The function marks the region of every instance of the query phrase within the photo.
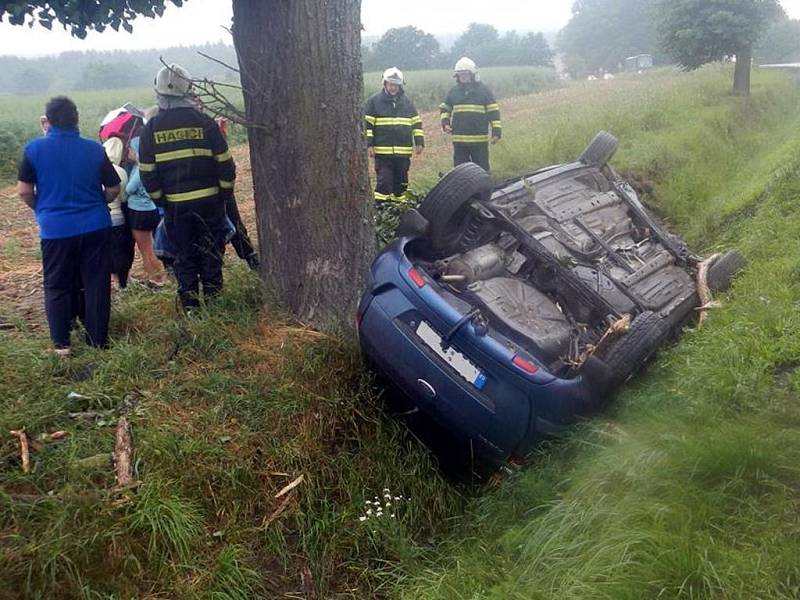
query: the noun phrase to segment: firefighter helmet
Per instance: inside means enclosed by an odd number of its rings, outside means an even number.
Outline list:
[[[175,63],[160,69],[155,78],[155,91],[162,96],[168,96],[183,97],[187,95],[191,87],[191,77],[189,73],[186,69]]]
[[[402,72],[396,67],[392,67],[384,71],[383,76],[383,83],[390,83],[402,86],[404,85],[404,77]]]
[[[474,76],[477,72],[477,66],[474,61],[467,57],[461,57],[457,62],[454,68],[455,73],[466,71],[472,73]]]

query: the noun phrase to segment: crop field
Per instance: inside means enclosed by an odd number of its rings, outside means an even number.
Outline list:
[[[15,166],[24,143],[40,134],[38,122],[49,96],[0,96],[0,183],[11,179],[15,172]],[[143,109],[156,103],[153,91],[147,87],[104,91],[89,91],[69,93],[80,109],[83,136],[93,136],[99,128],[99,123],[108,111],[129,102]],[[498,97],[508,97],[532,93],[557,87],[559,82],[554,70],[534,67],[495,67],[482,70],[483,79],[490,83]],[[445,70],[432,70],[406,73],[408,95],[413,98],[419,111],[434,110],[444,98],[453,83],[452,72]],[[364,78],[364,98],[379,89],[382,73],[365,73]],[[233,125],[230,132],[233,142],[246,142],[246,134],[242,128]],[[242,106],[241,96],[231,89],[231,100],[237,105]]]
[[[644,193],[647,203],[700,254],[737,246],[750,261],[747,268],[700,329],[691,328],[627,386],[607,411],[539,450],[519,472],[477,490],[445,479],[427,452],[383,408],[382,392],[363,369],[354,345],[303,328],[266,305],[258,280],[239,261],[228,259],[224,294],[202,319],[186,320],[176,314],[173,285],[157,293],[136,285],[114,296],[111,349],[102,354],[82,347],[67,365],[46,354],[36,229],[29,213],[9,188],[0,186],[0,460],[0,598],[206,598],[527,600],[535,598],[797,598],[800,588],[800,514],[798,507],[800,448],[800,217],[795,207],[800,190],[800,90],[777,73],[755,73],[751,98],[730,96],[730,70],[714,66],[689,74],[667,70],[609,81],[579,82],[525,96],[509,71],[506,94],[491,69],[483,73],[501,97],[504,139],[492,149],[493,175],[499,180],[576,157],[598,129],[612,131],[622,142],[613,164]],[[434,112],[424,112],[427,152],[412,161],[412,189],[423,194],[451,163],[450,148]],[[120,414],[130,420],[135,440],[135,487],[116,491],[109,459]],[[43,99],[0,98],[0,131],[30,122],[34,134]],[[86,121],[127,100],[149,104],[149,90],[75,96]],[[233,149],[240,173],[237,196],[252,230],[253,198],[245,145]],[[25,428],[36,442],[30,474],[22,473],[11,431]],[[438,83],[440,75],[407,74],[409,85]],[[64,430],[61,440],[42,435]]]

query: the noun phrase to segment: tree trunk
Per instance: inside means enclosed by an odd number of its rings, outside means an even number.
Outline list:
[[[362,72],[360,54],[360,0],[233,0],[234,23],[233,36],[240,66],[246,114],[252,124],[248,132],[262,264],[262,277],[269,288],[295,317],[324,331],[339,332],[351,326],[358,297],[364,286],[375,242],[367,172],[366,146],[362,126]]]
[[[742,50],[736,54],[736,59],[734,77],[734,82],[733,93],[739,95],[750,95],[750,86],[752,55],[752,48],[749,47]]]

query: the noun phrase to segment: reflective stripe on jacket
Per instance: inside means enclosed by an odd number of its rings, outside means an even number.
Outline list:
[[[499,107],[492,92],[483,83],[474,81],[466,84],[458,84],[450,90],[444,102],[440,105],[441,121],[443,126],[448,125],[452,127],[452,143],[472,144],[477,143],[486,143],[491,139],[487,131],[491,127],[491,136],[500,138],[502,134],[502,127],[500,116]]]
[[[226,142],[214,120],[210,117],[192,108],[181,107],[161,111],[146,124],[141,134],[139,167],[142,181],[151,199],[158,204],[194,201],[218,197],[224,199],[232,195],[235,177],[235,166]]]
[[[383,90],[375,94],[368,99],[365,109],[366,134],[368,146],[373,147],[376,155],[391,155],[412,156],[414,146],[424,146],[424,134],[422,126],[422,121],[414,105],[402,90],[395,96],[391,96]]]

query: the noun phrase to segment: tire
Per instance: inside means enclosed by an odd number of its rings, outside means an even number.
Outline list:
[[[707,274],[707,282],[709,289],[713,292],[724,292],[729,288],[735,275],[746,265],[746,261],[742,255],[736,250],[727,251],[715,261],[709,268]]]
[[[593,166],[601,169],[605,167],[615,153],[618,147],[618,140],[611,134],[601,130],[594,138],[579,157],[579,161],[589,166]]]
[[[420,214],[429,221],[428,238],[432,248],[436,253],[449,254],[457,252],[461,238],[472,217],[467,204],[473,199],[488,197],[492,189],[492,181],[488,173],[474,163],[464,163],[449,171],[426,196],[418,208]]]
[[[653,355],[666,337],[667,332],[661,318],[653,312],[647,311],[641,313],[633,320],[627,333],[617,338],[602,351],[600,357],[609,368],[611,375],[608,386],[613,389],[623,383],[642,365]]]

